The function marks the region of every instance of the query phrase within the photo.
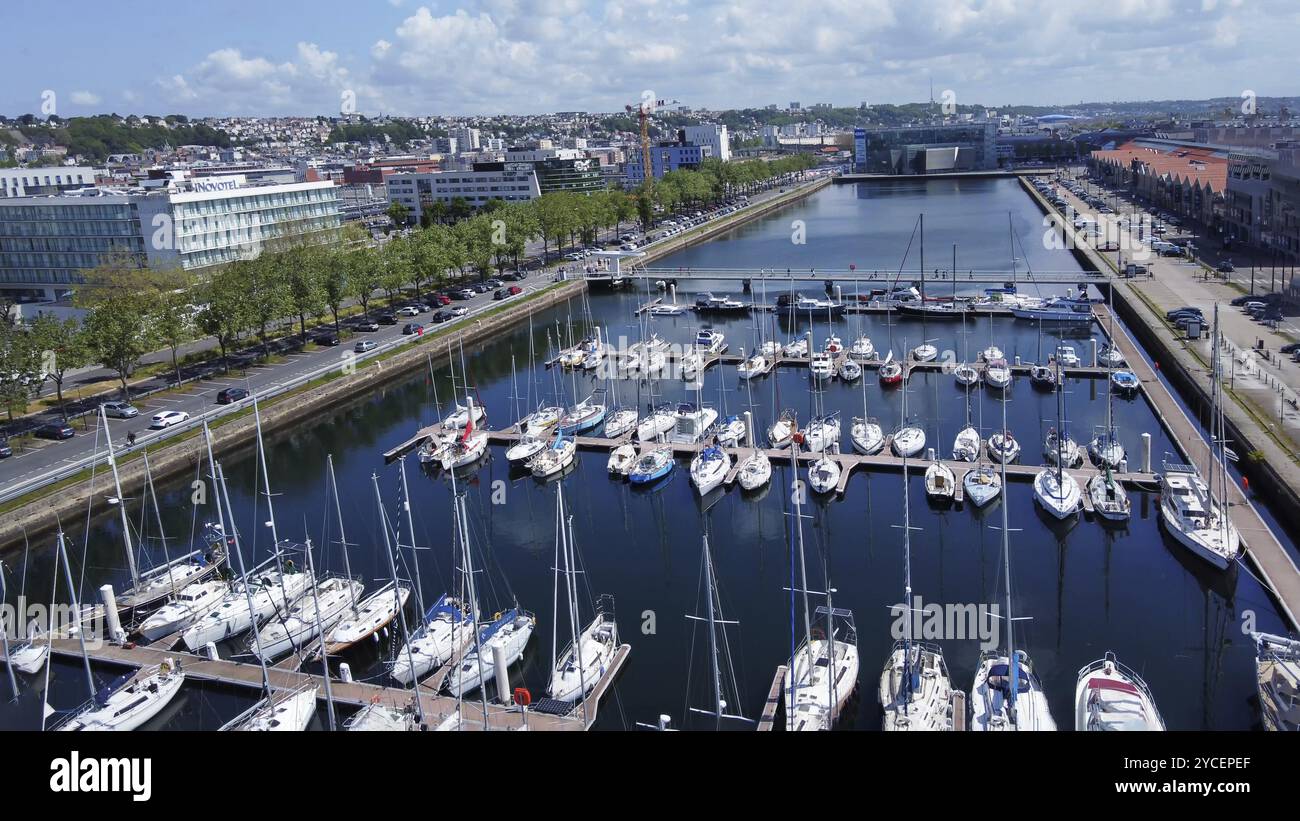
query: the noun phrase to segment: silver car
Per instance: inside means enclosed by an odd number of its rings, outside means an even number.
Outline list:
[[[137,417],[139,413],[138,409],[126,402],[122,401],[114,401],[103,404],[104,410],[107,416],[115,418],[127,419]]]

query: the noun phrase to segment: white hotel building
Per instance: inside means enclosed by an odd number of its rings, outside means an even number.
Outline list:
[[[268,242],[315,235],[340,228],[339,204],[334,184],[328,181],[249,186],[242,175],[185,180],[172,178],[153,190],[141,188],[92,188],[60,195],[0,199],[0,295],[22,302],[62,299],[83,282],[82,272],[118,255],[132,255],[141,266],[197,270],[257,255]]]
[[[539,197],[541,192],[534,164],[530,162],[495,162],[491,163],[475,163],[474,170],[393,174],[385,179],[389,202],[399,202],[407,208],[413,220],[419,220],[423,208],[437,201],[449,204],[456,198],[463,198],[471,207],[481,207],[494,198],[507,202],[526,201]]]

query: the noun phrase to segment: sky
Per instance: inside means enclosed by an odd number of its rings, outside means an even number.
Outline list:
[[[644,98],[674,100],[691,107],[725,108],[829,102],[838,105],[915,102],[934,97],[959,103],[1060,105],[1088,101],[1294,95],[1300,93],[1300,2],[1293,0],[729,0],[449,0],[433,3],[410,0],[188,0],[183,3],[1,0],[0,111],[7,114],[179,113],[192,116],[333,114],[460,115],[619,110]]]

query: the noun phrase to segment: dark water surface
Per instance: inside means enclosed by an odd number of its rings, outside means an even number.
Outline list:
[[[1249,613],[1258,629],[1280,631],[1284,622],[1246,567],[1221,574],[1161,534],[1155,493],[1134,493],[1134,518],[1118,528],[1083,517],[1068,524],[1050,523],[1034,504],[1029,483],[1012,480],[1007,497],[985,509],[929,507],[918,470],[910,480],[914,590],[926,603],[975,604],[1002,602],[1001,504],[1009,504],[1014,609],[1017,645],[1028,651],[1045,685],[1058,727],[1072,728],[1076,671],[1109,650],[1145,676],[1171,729],[1243,729],[1257,726],[1252,645],[1240,628]],[[725,617],[739,699],[728,707],[756,718],[775,670],[790,654],[790,466],[777,464],[771,487],[749,496],[735,490],[699,500],[682,462],[664,486],[647,493],[608,478],[602,453],[584,452],[563,481],[585,572],[584,594],[612,593],[631,660],[600,709],[599,728],[619,729],[669,713],[677,726],[692,726],[685,708],[708,705],[706,634],[684,615],[701,613],[701,534],[709,534]],[[1032,268],[1072,270],[1070,255],[1041,247],[1039,212],[1012,180],[963,180],[828,188],[809,200],[661,263],[695,267],[898,267],[918,213],[926,212],[927,266],[948,266],[956,242],[960,269],[1009,267],[1008,211]],[[354,570],[375,588],[388,576],[371,477],[376,474],[390,518],[397,515],[398,466],[384,466],[381,453],[438,416],[428,375],[421,372],[267,441],[276,518],[281,537],[329,543],[316,562],[343,570],[325,487],[326,456],[333,453]],[[827,567],[837,606],[855,613],[863,668],[846,726],[878,729],[877,680],[892,641],[890,606],[902,598],[903,481],[899,473],[855,473],[842,500],[812,498],[803,511],[810,587],[824,591]],[[484,610],[497,610],[515,600],[538,615],[538,629],[511,681],[543,694],[551,664],[555,487],[512,473],[496,448],[465,485]],[[530,403],[586,397],[596,381],[529,364],[529,325],[522,325],[490,344],[465,353],[469,373],[495,428],[512,424],[515,390]],[[847,343],[866,332],[880,349],[901,352],[926,340],[967,360],[991,341],[1028,362],[1063,340],[1012,319],[938,325],[874,316],[840,319],[833,329]],[[698,396],[677,380],[615,386],[624,405],[695,398],[735,414],[751,409],[763,431],[778,408],[793,407],[806,419],[813,407],[806,370],[792,368],[745,385],[730,366],[708,371]],[[407,465],[425,594],[429,601],[454,584],[450,485],[444,474],[425,474],[412,456]],[[980,389],[966,396],[949,374],[915,374],[907,391],[907,411],[923,421],[929,443],[946,454],[968,415],[986,432],[1000,425],[1001,406]],[[646,292],[602,292],[537,315],[530,326],[537,362],[589,312],[613,337],[641,335],[634,313]],[[107,580],[121,587],[125,576],[118,521],[105,519],[85,533],[82,521],[67,525],[74,566],[89,592]],[[153,728],[215,728],[253,701],[249,691],[191,684]],[[1056,399],[1018,378],[1006,407],[1009,426],[1025,447],[1021,462],[1037,464],[1045,430],[1056,424]],[[256,534],[258,559],[270,545],[265,500],[255,496],[255,461],[247,451],[223,459],[247,552]],[[889,431],[899,423],[903,393],[882,390],[869,370],[864,385],[831,384],[819,401],[843,412],[845,449],[849,417],[867,409]],[[1114,422],[1136,468],[1143,432],[1151,432],[1154,461],[1175,450],[1144,399],[1113,402]],[[1072,378],[1065,394],[1069,431],[1083,444],[1107,419],[1106,381]],[[196,524],[215,516],[210,506],[194,512],[188,477],[161,485],[164,525],[173,545],[187,543]],[[774,334],[784,342],[805,330],[764,317],[710,323],[726,334],[733,352]],[[0,728],[38,726],[41,680],[20,678],[26,695],[16,704],[0,704]],[[980,651],[977,640],[942,641],[955,686],[968,691]],[[85,699],[81,666],[60,660],[54,667],[51,702],[65,709]],[[357,679],[381,679],[392,645],[386,640],[346,656]],[[51,557],[47,540],[34,547],[27,576],[28,598],[48,599]],[[690,342],[702,323],[689,315],[649,321],[651,330],[674,342]],[[21,579],[22,553],[6,556],[12,603]],[[445,410],[452,388],[446,369],[436,372],[436,388]],[[155,534],[136,497],[130,501],[133,525]],[[791,244],[791,220],[804,220],[808,243]],[[1087,333],[1064,341],[1088,359]],[[818,345],[831,329],[820,319],[811,330]],[[719,292],[737,285],[696,283]]]

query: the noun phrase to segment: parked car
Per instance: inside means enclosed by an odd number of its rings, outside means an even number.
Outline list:
[[[105,403],[103,407],[106,415],[110,417],[126,419],[133,418],[139,415],[139,411],[132,405],[124,401],[114,401]]]
[[[408,323],[403,327],[402,332],[403,335],[418,335],[423,333],[424,327],[422,323],[414,322],[412,323]]]
[[[13,452],[7,437],[0,436],[0,458],[6,458],[12,456]]]
[[[355,353],[364,353],[374,349],[377,347],[377,343],[372,340],[361,340],[356,343],[353,349]]]
[[[460,317],[464,316],[468,313],[468,309],[463,306],[456,306],[452,308],[451,307],[450,311],[453,317]]]
[[[1223,273],[1231,273],[1235,271],[1235,267],[1230,260],[1223,260],[1216,267],[1216,271]]]
[[[393,313],[386,313],[381,314],[378,320],[379,324],[384,325],[396,325],[397,319]]]
[[[331,347],[339,345],[339,339],[334,333],[324,332],[316,335],[313,339],[314,343],[320,346],[327,347]]]
[[[467,300],[472,299],[475,295],[475,291],[470,288],[463,288],[452,293],[453,298],[459,300]]]
[[[356,324],[356,330],[366,332],[376,332],[380,330],[379,324],[371,320],[364,320]]]
[[[395,313],[396,316],[405,317],[411,317],[419,315],[419,310],[412,306],[405,306],[398,309]]]
[[[34,434],[38,438],[54,440],[63,440],[75,437],[75,431],[67,422],[52,422],[41,425],[35,429]]]
[[[453,318],[453,314],[450,310],[445,309],[437,311],[432,318],[433,322],[438,323],[443,323]]]
[[[1291,354],[1300,351],[1300,342],[1293,343],[1289,343],[1280,347],[1279,352],[1283,354]]]
[[[1237,307],[1243,306],[1248,302],[1255,301],[1256,297],[1252,295],[1241,295],[1230,300],[1230,305]]]
[[[493,297],[494,300],[503,300],[507,298],[511,295],[508,289],[504,288],[500,288],[494,292]]]
[[[183,423],[189,420],[190,416],[188,413],[179,411],[165,411],[152,416],[150,428],[159,430]]]
[[[216,400],[218,404],[232,404],[248,397],[250,393],[246,388],[240,387],[231,387],[221,390],[217,395]]]
[[[1166,315],[1168,319],[1173,319],[1179,314],[1190,313],[1194,313],[1198,315],[1202,315],[1202,309],[1192,306],[1186,306],[1169,311]]]
[[[508,291],[510,295],[514,296],[522,293],[523,291],[522,287],[515,285],[517,286],[509,286]]]
[[[488,292],[491,288],[484,282],[478,282],[470,286],[475,293],[480,294]]]
[[[503,287],[504,283],[501,279],[497,278],[491,278],[484,283],[490,288],[498,288]]]

